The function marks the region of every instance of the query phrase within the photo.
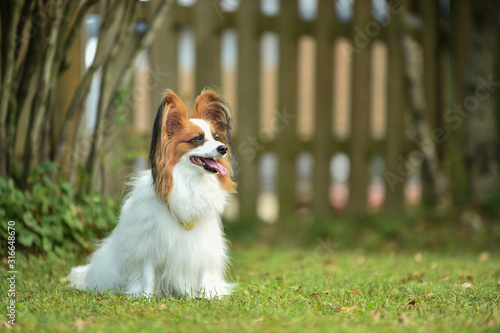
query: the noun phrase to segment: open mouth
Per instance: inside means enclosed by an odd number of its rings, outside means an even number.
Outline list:
[[[198,166],[202,167],[207,171],[214,173],[221,173],[219,174],[224,175],[227,173],[227,169],[219,163],[213,158],[208,158],[196,156],[191,156],[190,159],[192,163]]]

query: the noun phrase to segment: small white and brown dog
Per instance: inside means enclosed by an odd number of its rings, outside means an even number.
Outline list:
[[[98,249],[91,255],[89,265],[73,267],[67,279],[78,289],[99,292],[110,290],[116,291],[121,290],[133,296],[172,295],[180,297],[213,298],[230,294],[233,288],[225,279],[228,262],[227,245],[220,216],[228,203],[229,193],[234,192],[236,185],[231,178],[231,115],[229,105],[223,98],[213,91],[205,90],[196,99],[194,110],[190,118],[184,105],[174,92],[168,91],[159,107],[154,124],[149,159],[150,170],[141,172],[130,181],[131,190],[125,199],[118,224],[109,237],[102,241]]]

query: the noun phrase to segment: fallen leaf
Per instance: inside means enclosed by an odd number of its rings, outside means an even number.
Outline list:
[[[247,274],[251,276],[255,276],[259,274],[257,271],[255,271],[249,270],[251,271],[247,271]]]
[[[329,293],[329,291],[323,291],[319,292],[314,292],[309,294],[309,297],[314,298],[318,297],[318,296],[323,294],[324,295],[330,294]]]
[[[460,286],[464,289],[467,289],[473,287],[473,285],[471,283],[467,282],[464,283]]]
[[[358,294],[359,293],[359,289],[355,289],[350,292],[353,294]]]
[[[444,281],[449,280],[450,276],[446,274],[446,275],[441,276],[440,279],[441,280],[446,280]]]
[[[77,319],[76,319],[74,323],[75,329],[78,333],[79,332],[83,331],[86,327],[88,325],[89,321],[83,320],[79,318]]]
[[[338,267],[340,265],[339,262],[334,259],[327,259],[326,261],[325,259],[325,264],[329,266],[336,267]]]
[[[404,284],[409,282],[412,281],[417,281],[420,283],[424,282],[423,281],[423,277],[425,276],[425,273],[423,272],[409,272],[408,274],[407,272],[407,277],[399,282],[400,284]]]
[[[7,328],[9,329],[13,329],[15,326],[12,325],[7,322],[8,321],[2,320],[2,324]]]
[[[382,308],[378,308],[374,313],[373,317],[375,322],[379,322],[380,320],[380,314],[382,310]]]
[[[382,309],[377,309],[373,315],[373,321],[377,323],[380,321],[380,311],[381,313]]]
[[[415,252],[414,259],[416,263],[420,263],[422,260],[422,254],[419,252],[417,252],[416,254]]]
[[[402,324],[406,324],[409,323],[410,319],[404,314],[400,314],[399,319],[399,320]]]
[[[287,286],[287,288],[294,290],[296,292],[301,291],[299,290],[303,287],[302,286],[296,287],[298,286]]]
[[[490,318],[485,321],[485,325],[490,326],[492,326],[494,322],[495,321],[491,318]]]
[[[355,262],[357,265],[361,265],[364,264],[364,263],[366,259],[364,256],[361,255],[357,257]]]
[[[60,279],[60,283],[66,283],[67,281],[66,277],[61,277]]]
[[[418,280],[422,279],[425,275],[425,273],[423,272],[412,272],[407,274],[407,278],[410,280]]]
[[[480,253],[478,258],[479,262],[484,262],[489,260],[490,258],[490,253],[488,251],[484,251]]]
[[[341,307],[341,311],[347,312],[351,312],[358,306],[354,305],[350,307]]]

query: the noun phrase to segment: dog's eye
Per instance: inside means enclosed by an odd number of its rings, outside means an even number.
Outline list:
[[[214,139],[214,140],[219,141],[220,139],[218,135],[216,134],[213,135]]]
[[[197,142],[202,142],[204,141],[204,137],[201,135],[199,135],[195,137],[191,140],[193,140]]]

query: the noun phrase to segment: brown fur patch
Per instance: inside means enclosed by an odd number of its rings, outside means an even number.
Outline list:
[[[236,193],[236,185],[237,185],[232,179],[233,171],[227,155],[223,158],[222,159],[218,159],[218,162],[222,165],[228,170],[227,174],[224,175],[218,174],[218,176],[221,186],[227,191],[232,193]]]
[[[214,92],[209,90],[204,90],[196,99],[193,113],[190,118],[196,118],[203,119],[210,123],[213,126],[223,142],[229,142],[231,125],[232,119],[227,101]]]

